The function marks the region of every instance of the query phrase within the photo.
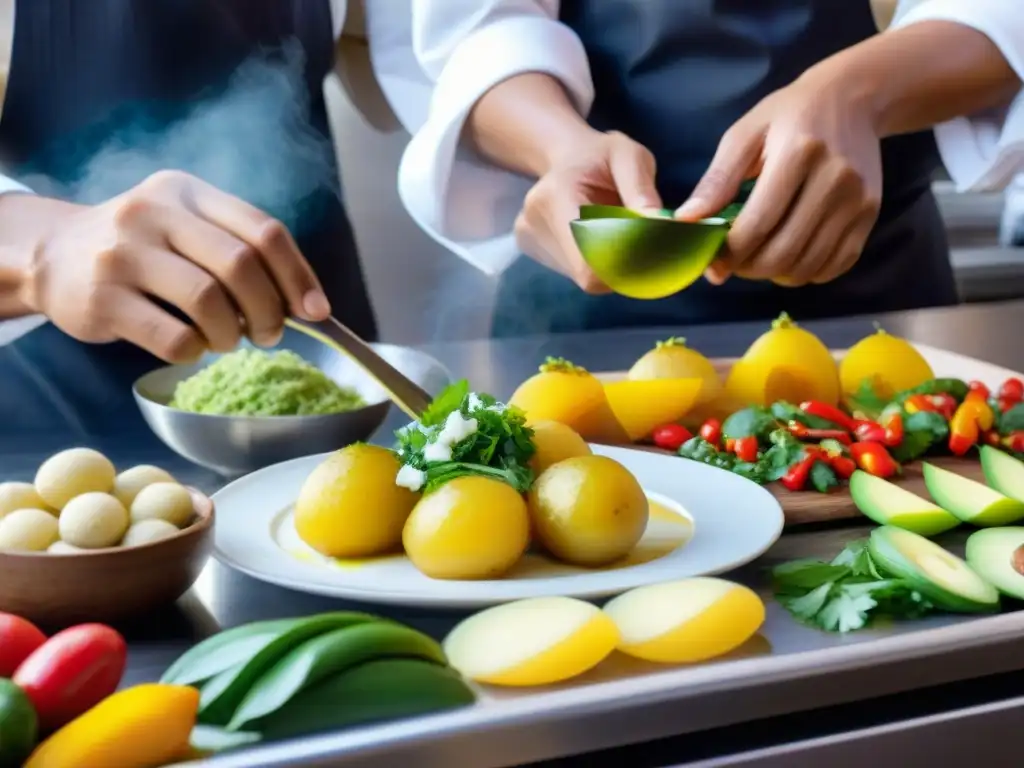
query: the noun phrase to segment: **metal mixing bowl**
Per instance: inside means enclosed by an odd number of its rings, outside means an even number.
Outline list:
[[[297,331],[287,329],[278,349],[289,349],[316,366],[341,385],[354,388],[369,405],[352,411],[323,415],[299,416],[222,416],[190,413],[168,407],[177,384],[216,360],[219,355],[209,354],[194,365],[165,367],[148,373],[134,383],[133,394],[146,421],[158,437],[170,448],[188,460],[228,476],[241,475],[266,466],[302,456],[331,451],[368,438],[380,427],[387,415],[390,403],[384,390],[347,357]],[[437,360],[423,352],[400,346],[375,344],[374,349],[399,370],[433,396],[451,382],[451,375]]]

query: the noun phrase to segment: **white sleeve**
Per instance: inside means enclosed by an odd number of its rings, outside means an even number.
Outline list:
[[[495,275],[506,269],[518,255],[511,229],[532,181],[486,162],[460,143],[464,122],[473,105],[494,85],[524,72],[543,72],[560,79],[583,115],[589,111],[594,96],[587,56],[578,37],[558,20],[559,0],[412,0],[411,24],[404,47],[400,40],[403,21],[384,15],[383,0],[367,0],[368,22],[375,69],[382,87],[400,120],[413,135],[401,161],[398,175],[399,195],[412,217],[428,234],[485,273]]]
[[[1008,104],[984,113],[957,118],[935,127],[935,134],[943,162],[960,191],[981,191],[1005,188],[1017,173],[1024,171],[1024,88]],[[990,38],[1020,77],[1024,80],[1024,7],[1021,0],[900,0],[892,28],[904,27],[917,22],[937,20],[956,22],[973,28]]]
[[[32,192],[29,188],[9,177],[0,174],[0,195],[1,195],[11,192]]]

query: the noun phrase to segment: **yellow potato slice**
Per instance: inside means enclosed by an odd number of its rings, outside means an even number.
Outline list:
[[[483,683],[506,686],[532,686],[556,683],[582,674],[595,666],[613,651],[618,640],[618,633],[611,619],[590,603],[566,597],[545,597],[517,601],[487,609],[468,618],[455,627],[444,641],[444,649],[451,666],[468,678]]]
[[[757,632],[765,619],[765,607],[759,596],[747,587],[717,578],[695,578],[639,587],[616,597],[604,606],[604,611],[616,625],[621,639],[618,648],[621,652],[645,660],[666,663],[683,663],[704,661],[730,652],[741,645]]]
[[[703,383],[699,378],[677,379],[626,380],[604,383],[604,390],[613,413],[632,441],[637,441],[649,436],[656,427],[681,420],[697,404]]]

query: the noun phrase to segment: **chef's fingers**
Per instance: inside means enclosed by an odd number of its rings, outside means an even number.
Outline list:
[[[807,284],[828,260],[847,226],[856,217],[861,188],[860,180],[840,160],[820,164],[812,169],[788,215],[757,252],[744,263],[739,273],[752,279],[781,279],[780,284],[792,287]]]
[[[652,209],[659,210],[663,205],[655,184],[656,162],[652,153],[643,146],[621,134],[614,134],[610,154],[608,159],[611,176],[624,206],[639,211]]]
[[[547,210],[549,228],[552,233],[555,245],[560,255],[558,260],[566,266],[566,273],[584,292],[595,295],[607,293],[611,290],[598,278],[584,258],[573,236],[571,228],[568,222],[577,217],[580,206],[593,202],[577,192],[559,196]]]
[[[254,342],[262,346],[274,346],[281,338],[285,313],[284,300],[256,249],[227,231],[181,207],[164,206],[155,212],[167,237],[169,248],[191,260],[215,277],[227,288],[246,320],[247,334]]]
[[[864,246],[874,227],[878,215],[871,211],[868,211],[854,221],[840,239],[831,257],[820,271],[813,277],[812,282],[818,284],[826,283],[836,279],[852,269],[861,256]]]
[[[149,246],[139,246],[132,249],[132,261],[129,267],[128,282],[147,294],[164,300],[183,311],[195,324],[212,350],[218,352],[229,352],[237,346],[243,331],[238,311],[219,282],[214,276],[187,259],[163,249]]]
[[[715,215],[734,200],[743,182],[750,177],[759,164],[764,140],[763,126],[751,121],[741,121],[728,130],[721,140],[711,163],[689,198],[675,213],[676,218],[686,221],[695,221]]]
[[[159,307],[135,290],[124,286],[111,287],[109,301],[111,329],[118,337],[144,349],[165,361],[174,364],[194,363],[206,349],[203,339],[197,331]]]
[[[301,253],[291,234],[283,224],[251,205],[196,178],[192,184],[194,203],[200,214],[211,222],[227,230],[246,243],[260,256],[279,287],[288,304],[291,314],[311,320],[322,320],[330,314],[331,309],[322,287],[312,268]]]
[[[795,138],[784,142],[768,153],[762,170],[750,195],[732,226],[728,239],[731,266],[737,270],[756,255],[790,213],[810,174],[823,154],[824,146],[820,141],[801,138]]]

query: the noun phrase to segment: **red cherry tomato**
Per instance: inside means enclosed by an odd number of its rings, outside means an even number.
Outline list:
[[[682,445],[692,438],[692,435],[688,429],[681,425],[672,423],[663,425],[655,429],[652,434],[652,439],[655,445],[666,450],[675,451],[679,449]]]
[[[53,636],[31,654],[15,671],[13,680],[26,694],[36,709],[42,731],[52,731],[76,718],[116,691],[126,666],[127,648],[124,638],[114,630],[101,624],[83,624],[62,631]]]
[[[1008,401],[1013,403],[1017,403],[1024,399],[1024,383],[1018,378],[1012,377],[1004,381],[1000,388],[998,395],[999,399]]]
[[[722,434],[722,424],[718,419],[712,418],[708,418],[700,428],[699,433],[702,438],[716,447],[720,445]]]
[[[30,622],[15,615],[6,613],[0,613],[0,678],[10,678],[21,663],[38,648],[46,642],[46,635]]]

